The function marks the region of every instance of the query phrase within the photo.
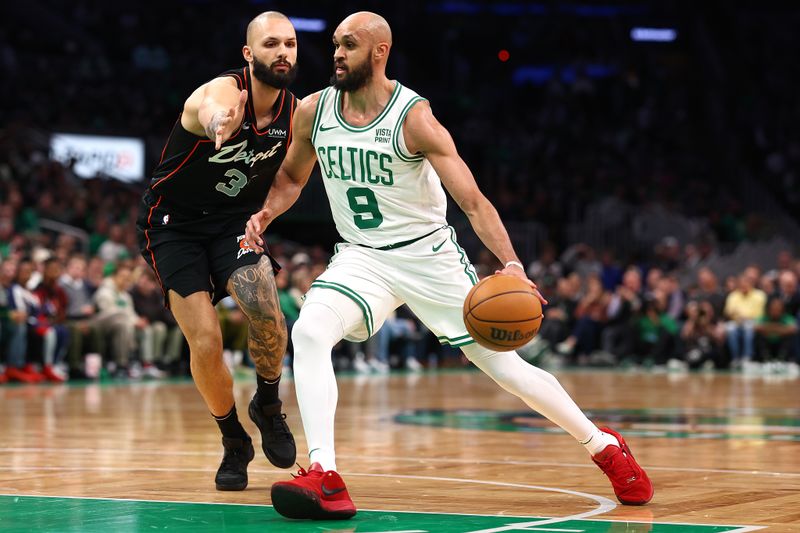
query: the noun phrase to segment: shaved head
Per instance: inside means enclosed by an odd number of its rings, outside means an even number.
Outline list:
[[[373,43],[385,42],[391,46],[392,42],[392,36],[391,29],[387,21],[381,16],[375,13],[367,11],[362,11],[353,14],[344,19],[337,30],[344,30],[345,33],[354,33],[360,36],[365,36]]]
[[[288,18],[282,13],[275,11],[267,11],[258,15],[249,22],[246,33],[246,43],[248,46],[252,46],[254,41],[260,35],[266,32],[266,29],[270,22],[274,20],[278,20],[290,22]]]

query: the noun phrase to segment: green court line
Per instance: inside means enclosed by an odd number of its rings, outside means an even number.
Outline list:
[[[680,524],[592,520],[569,520],[555,522],[545,517],[525,517],[365,510],[359,512],[353,519],[345,521],[289,521],[277,514],[271,506],[259,505],[222,504],[60,497],[0,495],[0,530],[9,533],[51,532],[68,533],[77,532],[86,533],[166,531],[171,533],[196,532],[242,533],[287,532],[368,532],[467,533],[519,524],[518,528],[505,529],[509,531],[567,531],[591,533],[743,533],[761,528],[732,525]],[[548,525],[536,528],[536,521],[546,521]]]

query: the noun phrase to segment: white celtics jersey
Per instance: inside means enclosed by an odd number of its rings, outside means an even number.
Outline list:
[[[347,123],[341,113],[342,93],[332,87],[325,89],[319,97],[311,138],[316,152],[337,230],[345,241],[375,248],[386,247],[423,236],[445,225],[446,197],[438,176],[428,161],[421,155],[408,153],[403,137],[402,126],[406,115],[414,104],[425,99],[397,82],[386,108],[369,124],[360,128]]]

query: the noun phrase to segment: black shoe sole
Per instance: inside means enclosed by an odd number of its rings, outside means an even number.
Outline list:
[[[295,448],[295,453],[291,458],[283,459],[277,457],[269,451],[266,445],[262,429],[257,420],[256,406],[252,399],[248,407],[248,413],[249,417],[259,430],[262,438],[262,450],[270,463],[275,466],[280,468],[287,469],[293,467],[296,462],[296,448],[293,435],[292,436],[292,444]]]
[[[243,484],[233,485],[220,485],[218,482],[216,485],[216,490],[221,491],[241,491],[245,490],[248,484],[247,479]]]
[[[278,485],[271,488],[271,498],[274,509],[284,517],[292,519],[329,520],[345,520],[353,517],[357,511],[328,511],[322,508],[318,495],[313,492],[298,488]]]

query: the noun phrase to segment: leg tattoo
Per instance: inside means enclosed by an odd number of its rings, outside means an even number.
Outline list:
[[[249,322],[249,334],[248,345],[251,357],[259,375],[270,380],[276,379],[280,376],[288,338],[284,315],[280,308],[272,265],[268,257],[264,256],[257,264],[241,267],[232,274],[227,285],[227,290],[247,317]]]

